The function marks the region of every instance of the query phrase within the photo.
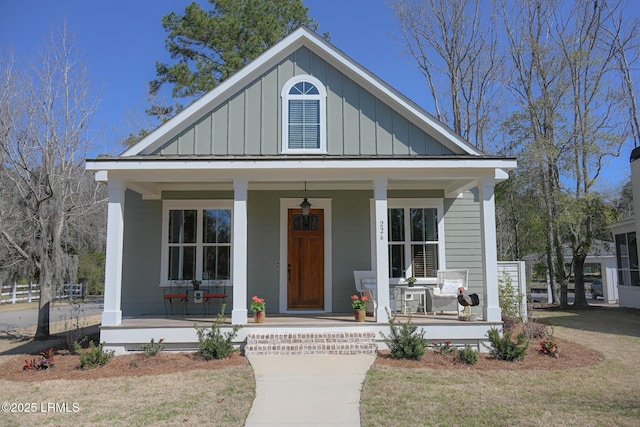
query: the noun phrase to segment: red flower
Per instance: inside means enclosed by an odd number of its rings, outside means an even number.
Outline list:
[[[252,301],[250,308],[252,312],[264,311],[265,309],[264,299],[253,295],[252,299],[253,303]]]
[[[351,297],[352,301],[352,307],[357,310],[360,309],[364,310],[367,306],[367,302],[370,298],[366,296],[364,296],[360,299],[359,295],[354,295]]]

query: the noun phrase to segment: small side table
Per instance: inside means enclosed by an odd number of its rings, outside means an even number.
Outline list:
[[[425,286],[415,286],[411,287],[407,286],[396,286],[396,310],[399,308],[402,313],[406,315],[409,301],[415,301],[415,297],[419,297],[417,312],[421,307],[425,316],[427,312],[427,294],[429,287]]]

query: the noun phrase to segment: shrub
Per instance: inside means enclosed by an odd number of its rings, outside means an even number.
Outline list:
[[[518,319],[514,318],[503,313],[502,316],[503,327],[503,331],[509,332],[514,330],[515,328],[518,323]]]
[[[442,343],[438,343],[434,342],[431,343],[431,346],[437,354],[442,355],[453,353],[455,351],[455,347],[453,346],[452,345],[450,340],[447,340]]]
[[[516,319],[520,319],[520,306],[521,294],[513,285],[510,275],[505,271],[503,271],[498,280],[499,284],[499,305],[504,316],[510,317]]]
[[[76,352],[80,358],[80,366],[82,370],[86,367],[91,368],[106,365],[109,361],[114,356],[115,350],[103,350],[104,342],[95,347],[94,341],[89,341],[89,346],[88,351],[83,350],[81,346],[76,342],[74,346]]]
[[[37,360],[34,358],[30,360],[25,360],[25,363],[22,370],[29,370],[33,369],[38,370],[43,370],[54,367],[54,352],[51,347],[48,351],[42,351],[40,354],[40,359]]]
[[[84,304],[81,303],[77,304],[70,301],[70,306],[71,306],[68,316],[65,312],[63,316],[63,325],[65,332],[65,339],[67,347],[71,354],[77,354],[75,347],[75,342],[81,342],[86,335],[85,330],[87,326],[87,322],[85,315]]]
[[[528,348],[529,342],[524,333],[518,334],[516,342],[512,341],[512,332],[505,332],[502,337],[501,337],[498,329],[492,327],[488,333],[488,338],[491,343],[490,354],[498,360],[510,361],[523,360],[526,354]]]
[[[525,334],[529,340],[534,339],[544,338],[547,334],[546,326],[542,324],[536,322],[532,319],[528,319],[524,324],[523,330]]]
[[[232,341],[237,335],[237,331],[243,327],[240,325],[233,325],[231,332],[221,333],[220,329],[224,322],[225,318],[224,312],[226,304],[223,304],[220,312],[216,317],[209,331],[204,328],[199,328],[195,325],[199,341],[199,348],[198,353],[207,360],[220,359],[227,357],[233,353],[234,349]]]
[[[424,355],[426,347],[426,341],[424,338],[424,331],[417,333],[417,326],[411,323],[411,316],[409,312],[408,321],[404,323],[396,321],[396,316],[391,317],[387,308],[387,316],[389,317],[390,335],[385,337],[383,333],[384,340],[390,350],[392,357],[398,359],[407,359],[418,360]]]
[[[456,353],[456,360],[457,360],[468,365],[474,365],[479,360],[479,356],[478,351],[472,348],[470,344],[466,344],[464,349],[459,349]]]
[[[542,353],[558,358],[560,350],[559,349],[554,335],[553,330],[540,342],[540,347],[539,351]]]
[[[156,343],[152,337],[150,343],[146,343],[141,345],[142,350],[145,357],[150,357],[157,356],[165,347],[163,343],[164,339],[162,338]]]

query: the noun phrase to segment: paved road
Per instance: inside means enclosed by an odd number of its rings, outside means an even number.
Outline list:
[[[103,301],[90,301],[78,305],[66,304],[61,305],[57,304],[51,309],[50,316],[50,321],[55,322],[67,320],[71,321],[74,317],[87,317],[100,314],[102,313],[103,305]],[[36,325],[38,309],[27,309],[27,310],[0,312],[0,331],[6,331],[23,328]],[[73,306],[77,306],[76,310]]]

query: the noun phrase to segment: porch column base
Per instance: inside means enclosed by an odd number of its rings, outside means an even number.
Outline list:
[[[247,317],[248,313],[248,309],[233,309],[232,312],[232,324],[235,325],[244,325],[248,323],[248,319]]]
[[[376,318],[376,322],[379,323],[388,323],[389,321],[389,317],[386,310],[384,308],[389,309],[389,313],[392,311],[387,307],[378,307],[377,309]]]
[[[499,307],[484,307],[483,311],[484,319],[485,321],[490,322],[500,322],[502,321],[501,314],[501,308]]]
[[[102,326],[116,326],[121,325],[122,321],[122,311],[120,310],[112,311],[108,311],[104,310],[102,316]]]

